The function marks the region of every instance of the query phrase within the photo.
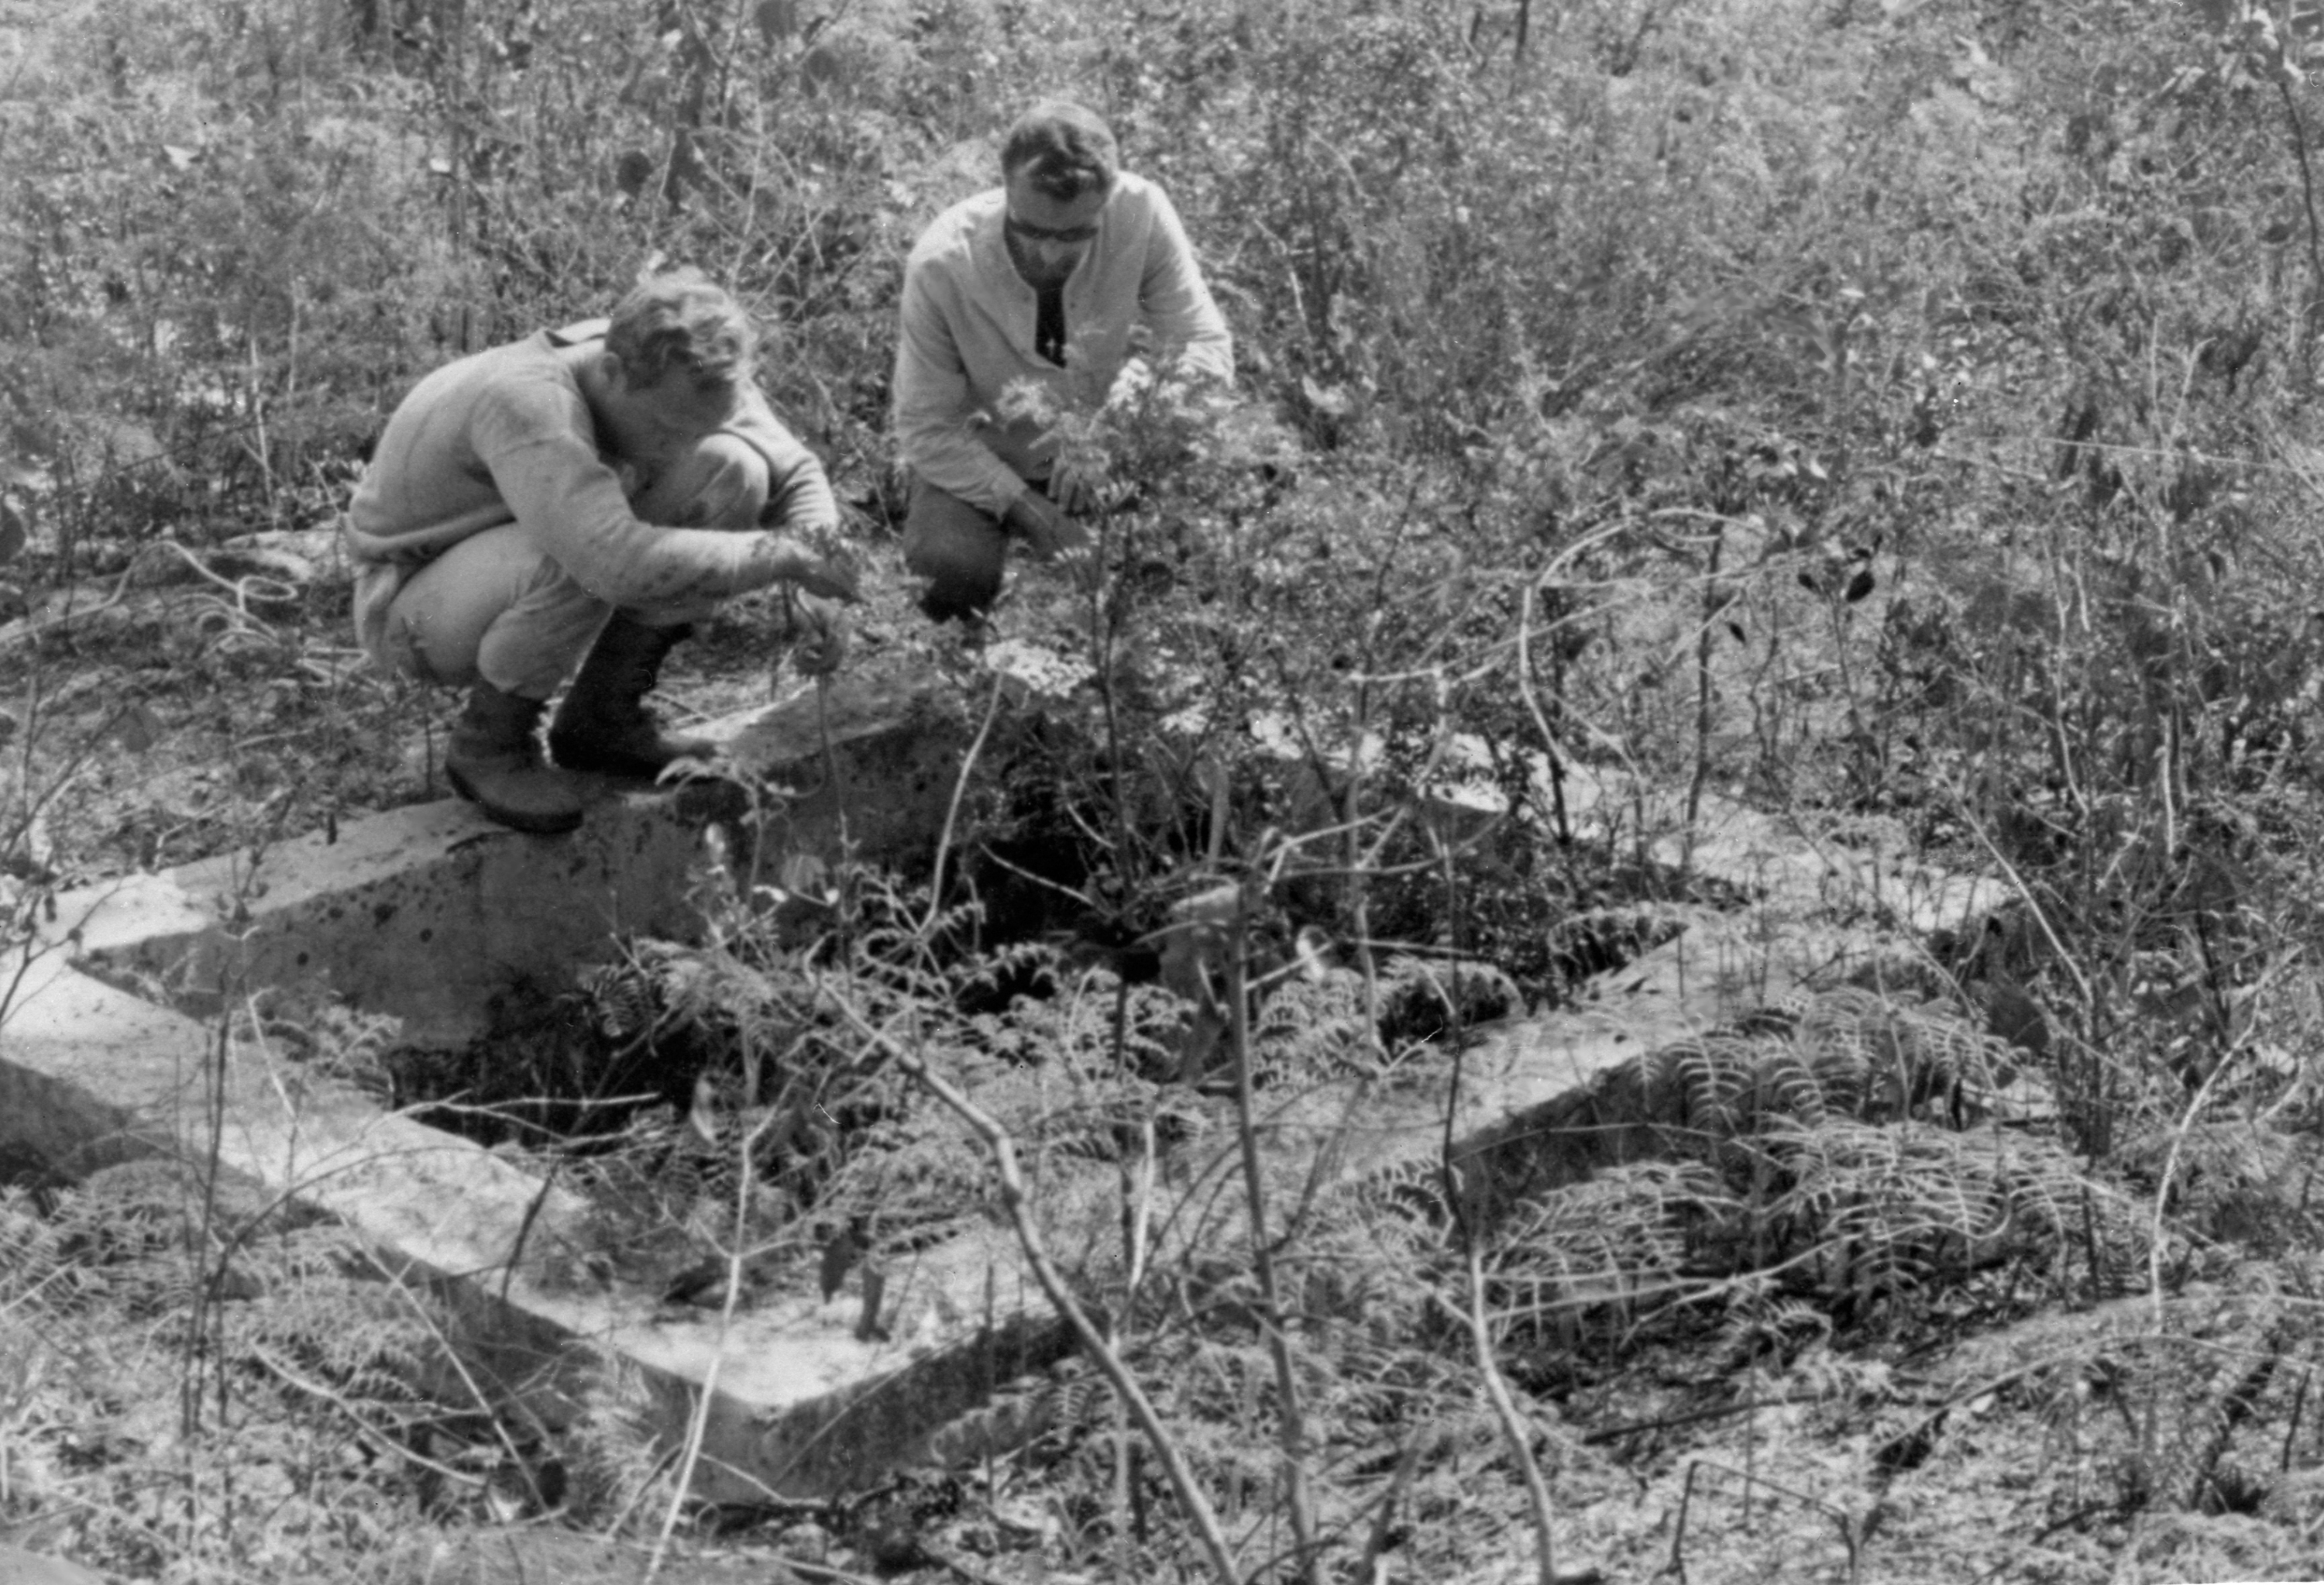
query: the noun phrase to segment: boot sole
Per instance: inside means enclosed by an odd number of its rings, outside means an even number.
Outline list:
[[[673,760],[657,764],[648,761],[595,756],[555,754],[552,750],[552,763],[558,769],[576,775],[595,776],[616,780],[654,782],[667,765],[684,756],[673,757]]]
[[[576,773],[599,775],[622,779],[654,781],[668,766],[686,759],[707,763],[715,755],[715,746],[706,742],[687,751],[677,752],[659,760],[636,756],[595,751],[586,743],[560,742],[553,733],[549,741],[550,760],[559,769]]]
[[[576,810],[567,815],[530,816],[489,803],[476,793],[460,771],[447,765],[446,769],[447,779],[453,789],[461,798],[475,805],[491,819],[521,833],[549,835],[567,834],[578,828],[583,822],[583,812]]]

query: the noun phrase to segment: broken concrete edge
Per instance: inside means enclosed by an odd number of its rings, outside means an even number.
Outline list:
[[[1462,1138],[1452,1151],[1454,1171],[1461,1188],[1465,1220],[1471,1228],[1493,1228],[1516,1204],[1588,1180],[1607,1170],[1640,1161],[1686,1159],[1682,1141],[1701,1137],[1683,1115],[1672,1115],[1671,1101],[1655,1083],[1653,1058],[1669,1048],[1631,1052],[1601,1066],[1589,1082],[1508,1115]],[[1992,1092],[1997,1117],[2015,1125],[2044,1112],[2045,1097],[2026,1094],[2022,1087],[2000,1086]]]
[[[1735,1027],[1741,1015],[1870,978],[1873,993],[1904,1009],[1923,1007],[1916,985],[1885,972],[1919,949],[1919,937],[1822,922],[1797,921],[1775,954],[1752,922],[1728,919],[1692,931],[1606,979],[1619,981],[1602,1002],[1544,1018],[1480,1061],[1480,1068],[1536,1071],[1493,1088],[1490,1101],[1462,1109],[1450,1153],[1475,1224],[1484,1226],[1517,1200],[1584,1180],[1610,1166],[1665,1154],[1671,1120],[1655,1113],[1646,1083],[1653,1059],[1682,1042]],[[1976,1009],[1957,1005],[1934,1013],[1976,1027]],[[1996,1095],[2012,1109],[2023,1109],[2027,1097],[2006,1085]],[[1748,979],[1735,975],[1738,961],[1752,965]],[[1986,1030],[1998,1059],[2002,1037]],[[1554,1078],[1535,1066],[1545,1060],[1555,1066]]]
[[[1890,911],[1851,907],[1847,868],[1832,868],[1815,889],[1775,888],[1742,911],[1695,904],[1665,906],[1658,915],[1683,926],[1627,964],[1599,973],[1569,1004],[1480,1032],[1457,1064],[1439,1061],[1423,1079],[1364,1080],[1321,1086],[1270,1107],[1261,1124],[1272,1160],[1313,1158],[1327,1149],[1336,1154],[1340,1184],[1358,1190],[1397,1180],[1447,1156],[1480,1214],[1516,1195],[1580,1180],[1611,1161],[1590,1119],[1600,1097],[1666,1046],[1731,1026],[1748,1013],[1924,956],[1922,934]],[[1960,884],[1926,893],[1973,911],[1989,894]],[[1941,916],[1931,927],[1957,923]]]
[[[423,1284],[445,1300],[464,1359],[545,1428],[569,1424],[590,1379],[607,1368],[641,1385],[657,1438],[678,1446],[701,1415],[704,1493],[724,1501],[833,1496],[875,1480],[1003,1379],[1061,1356],[1065,1333],[1016,1269],[1010,1246],[981,1233],[889,1269],[883,1309],[894,1342],[858,1336],[859,1306],[843,1298],[744,1314],[732,1325],[659,1313],[649,1297],[581,1291],[549,1276],[586,1238],[586,1205],[469,1142],[377,1109],[360,1094],[85,976],[49,952],[32,961],[0,1027],[0,1146],[29,1150],[63,1177],[145,1156],[208,1162],[263,1204],[300,1204],[336,1219],[372,1249],[383,1276]]]
[[[836,1498],[875,1488],[899,1469],[936,1462],[957,1468],[959,1452],[945,1443],[954,1426],[990,1402],[996,1387],[1056,1365],[1075,1347],[1069,1327],[1051,1318],[1024,1314],[938,1357],[911,1362],[894,1372],[813,1403],[773,1415],[721,1388],[702,1423],[699,1461],[690,1489],[701,1500],[735,1507]],[[662,1424],[691,1427],[700,1397],[690,1385],[674,1391],[666,1375],[648,1382]],[[683,1437],[669,1437],[665,1445],[682,1448]]]
[[[1012,1273],[1009,1297],[973,1321],[961,1321],[958,1303],[988,1286],[973,1280],[945,1286],[948,1273],[908,1274],[881,1302],[885,1336],[867,1341],[857,1324],[861,1305],[853,1296],[738,1312],[728,1324],[709,1312],[669,1317],[640,1299],[600,1311],[587,1295],[544,1295],[537,1282],[491,1273],[457,1277],[411,1264],[398,1275],[427,1283],[456,1318],[465,1350],[549,1433],[567,1431],[594,1399],[632,1415],[664,1453],[676,1455],[698,1429],[701,1441],[692,1494],[702,1500],[734,1506],[831,1498],[875,1486],[895,1468],[928,1459],[950,1425],[984,1404],[999,1386],[1055,1363],[1073,1349],[1071,1332]],[[973,1236],[963,1243],[981,1255],[988,1241]]]
[[[1708,792],[1694,801],[1692,823],[1682,794],[1643,791],[1626,778],[1593,776],[1566,768],[1570,811],[1599,840],[1610,840],[1610,827],[1596,823],[1606,809],[1647,832],[1646,851],[1674,871],[1685,867],[1740,889],[1752,901],[1733,909],[1694,904],[1664,905],[1655,916],[1675,929],[1629,963],[1600,973],[1567,1006],[1535,1015],[1516,1028],[1493,1034],[1470,1059],[1451,1128],[1453,1159],[1491,1178],[1511,1139],[1534,1138],[1544,1118],[1591,1093],[1612,1074],[1673,1043],[1727,1027],[1745,1014],[1894,962],[1927,961],[1927,940],[1938,931],[1960,929],[2004,906],[2014,893],[1998,879],[1949,872],[1906,852],[1893,831],[1854,843],[1814,840],[1803,821],[1780,817]],[[1447,1096],[1432,1096],[1431,1116],[1442,1137]]]

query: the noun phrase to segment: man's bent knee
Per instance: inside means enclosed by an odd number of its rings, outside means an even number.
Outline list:
[[[937,621],[984,612],[996,601],[1003,583],[1005,544],[996,529],[988,546],[967,537],[907,539],[903,558],[908,571],[929,581],[921,603],[927,614]]]
[[[463,687],[481,678],[499,688],[528,697],[546,697],[578,660],[610,609],[575,580],[521,529],[512,524],[464,539],[404,578],[385,612],[375,658],[421,682]]]
[[[959,617],[979,616],[987,612],[998,598],[1003,580],[998,568],[990,571],[954,567],[935,570],[917,567],[910,568],[929,580],[920,600],[921,610],[933,620],[942,622]]]
[[[935,620],[982,613],[996,600],[1003,582],[1007,539],[998,520],[945,491],[921,481],[916,482],[905,527],[903,558],[908,571],[930,581],[922,601],[923,609]]]
[[[631,505],[640,520],[657,526],[746,529],[755,526],[770,495],[770,474],[765,459],[756,448],[738,437],[722,432],[705,437],[681,456],[674,458],[638,495]]]

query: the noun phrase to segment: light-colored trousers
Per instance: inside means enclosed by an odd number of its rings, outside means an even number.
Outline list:
[[[545,701],[578,666],[614,607],[589,594],[557,560],[534,529],[514,521],[474,534],[418,567],[376,562],[359,567],[354,590],[357,636],[375,665],[425,683],[464,687],[480,679],[504,693]],[[768,465],[757,449],[734,436],[710,434],[632,493],[631,509],[642,522],[659,527],[755,528],[771,487]],[[665,627],[704,619],[717,608],[715,601],[623,608],[647,626]]]

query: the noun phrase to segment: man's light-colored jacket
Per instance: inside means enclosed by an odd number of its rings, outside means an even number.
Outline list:
[[[1010,388],[1028,380],[1046,389],[1055,405],[1088,412],[1102,405],[1133,351],[1132,331],[1143,326],[1155,355],[1176,352],[1182,368],[1223,381],[1232,378],[1231,338],[1201,273],[1181,222],[1162,189],[1131,173],[1120,172],[1098,217],[1098,233],[1064,289],[1066,366],[1054,365],[1035,349],[1037,296],[1011,263],[1004,235],[1005,193],[997,188],[961,202],[941,215],[919,239],[906,267],[893,392],[894,424],[903,459],[918,476],[996,516],[1003,515],[1032,480],[1048,475],[1055,449],[1032,419],[1004,420],[998,409]]]

